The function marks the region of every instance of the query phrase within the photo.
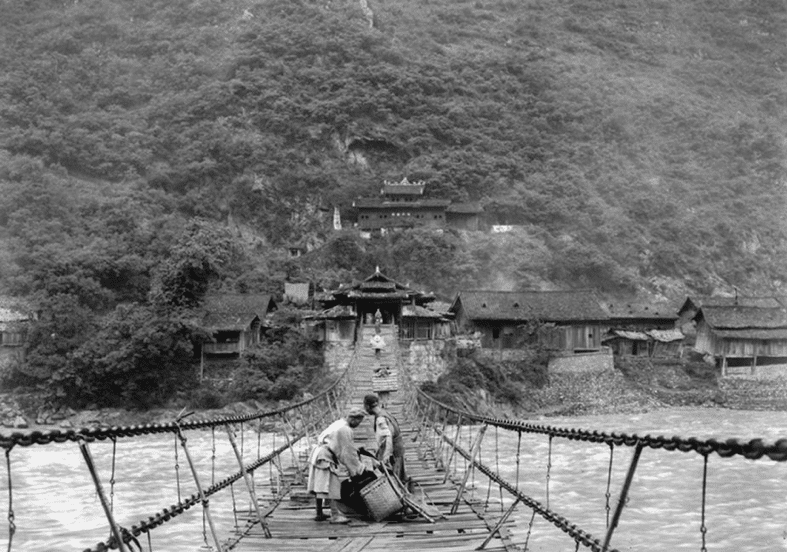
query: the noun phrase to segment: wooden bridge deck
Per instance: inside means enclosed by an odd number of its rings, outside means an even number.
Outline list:
[[[485,513],[482,501],[475,502],[465,495],[461,501],[455,514],[449,514],[461,481],[457,482],[445,477],[445,472],[438,469],[435,460],[427,448],[414,441],[416,431],[403,414],[400,399],[395,391],[389,396],[387,408],[400,422],[406,445],[406,465],[408,474],[415,482],[414,496],[437,508],[443,516],[433,523],[420,516],[408,515],[378,522],[349,513],[352,522],[344,525],[315,521],[314,499],[305,493],[305,485],[293,485],[288,496],[284,497],[266,518],[271,537],[267,539],[253,513],[243,517],[247,527],[232,549],[239,551],[291,552],[295,550],[306,552],[381,552],[395,550],[418,552],[449,550],[456,552],[476,550],[487,538],[501,516],[500,507]],[[352,406],[361,405],[364,394],[372,392],[371,377],[377,362],[390,362],[385,355],[380,361],[367,352],[359,358],[358,376],[352,398]],[[512,552],[520,550],[511,542],[509,524],[505,524],[484,549],[493,552]],[[368,417],[355,431],[357,443],[367,446],[371,436],[371,425]],[[271,491],[260,488],[258,494],[262,505],[270,504],[275,498]]]
[[[482,503],[462,499],[455,515],[449,513],[457,493],[458,484],[449,480],[444,482],[444,472],[436,470],[433,461],[418,457],[418,450],[412,450],[406,457],[409,474],[417,483],[415,497],[425,496],[425,501],[438,509],[444,516],[433,524],[422,517],[409,515],[379,522],[375,522],[350,513],[351,523],[343,525],[315,521],[314,499],[305,495],[302,488],[294,487],[290,495],[284,498],[266,519],[272,538],[265,537],[259,523],[252,526],[233,549],[240,551],[291,552],[295,550],[306,552],[372,552],[392,550],[407,550],[411,552],[422,552],[438,550],[465,551],[476,550],[488,536],[500,517],[499,508],[485,514]],[[484,548],[493,552],[512,552],[518,549],[511,542],[508,529],[504,526],[498,535]],[[244,521],[251,522],[257,518],[249,514]]]

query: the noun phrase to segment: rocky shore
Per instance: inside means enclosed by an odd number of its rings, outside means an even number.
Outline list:
[[[549,384],[539,388],[524,388],[517,404],[502,404],[487,396],[468,397],[467,407],[488,415],[514,418],[538,416],[568,416],[572,415],[638,413],[679,406],[708,408],[787,411],[787,378],[766,379],[741,377],[719,378],[714,368],[695,363],[668,362],[654,363],[647,359],[633,359],[617,366],[613,371],[551,375]],[[78,411],[50,404],[34,393],[0,393],[0,422],[5,432],[156,423],[173,422],[183,410],[182,404],[144,411],[117,409],[91,409]],[[219,409],[195,411],[194,416],[201,418],[225,417],[278,408],[282,404],[266,404],[253,400],[229,405]]]

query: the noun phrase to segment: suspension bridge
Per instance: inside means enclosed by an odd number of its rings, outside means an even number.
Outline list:
[[[0,434],[0,444],[5,452],[8,514],[7,550],[23,550],[15,545],[15,453],[22,448],[72,443],[90,477],[101,505],[108,537],[100,543],[85,542],[84,552],[156,550],[156,535],[181,522],[192,507],[202,512],[202,523],[192,529],[203,533],[203,550],[361,552],[408,550],[412,552],[481,550],[508,552],[529,550],[532,533],[547,525],[564,533],[565,544],[560,550],[615,551],[615,531],[625,514],[629,494],[644,448],[659,454],[698,455],[703,463],[701,478],[700,528],[696,533],[696,549],[707,550],[706,498],[709,456],[732,462],[744,459],[762,462],[787,462],[787,440],[705,439],[629,434],[535,424],[527,421],[486,417],[441,404],[421,391],[406,372],[394,339],[379,356],[361,339],[347,365],[332,385],[314,397],[279,409],[245,415],[210,419],[194,419],[186,413],[169,423]],[[415,503],[425,507],[406,510],[378,522],[350,513],[351,523],[337,525],[314,520],[314,499],[306,491],[307,458],[319,432],[353,406],[360,406],[364,395],[376,391],[383,396],[388,411],[398,417],[406,443],[406,467],[415,485],[401,494],[402,506]],[[607,451],[609,466],[601,512],[604,530],[594,534],[550,507],[552,446],[559,441],[575,447],[577,456],[594,446]],[[157,455],[162,469],[177,479],[177,497],[163,498],[160,510],[134,512],[131,523],[126,511],[121,522],[114,508],[116,465],[115,445],[150,435],[171,435],[175,444]],[[524,481],[520,467],[531,460],[522,438],[546,440],[548,446],[540,481]],[[229,534],[213,523],[216,495],[231,493],[235,522]],[[211,476],[206,479],[195,466],[194,436],[208,434],[212,443]],[[227,442],[236,471],[216,475],[216,440]],[[112,443],[111,470],[98,469],[91,450],[100,442]],[[355,430],[356,443],[372,450],[374,441],[368,420]],[[516,444],[505,460],[516,468],[505,473],[500,468],[500,438]],[[624,469],[612,469],[620,449],[629,449]],[[261,434],[273,432],[274,438],[266,448],[261,445]],[[538,497],[523,490],[539,487]]]

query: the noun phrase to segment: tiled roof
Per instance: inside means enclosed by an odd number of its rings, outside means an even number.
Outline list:
[[[648,319],[671,320],[677,320],[677,313],[673,305],[661,304],[642,304],[622,302],[605,302],[604,306],[612,319],[622,320],[623,319]]]
[[[602,308],[593,292],[582,290],[578,291],[539,291],[517,292],[483,291],[463,291],[458,294],[450,309],[455,313],[459,302],[471,320],[499,320],[522,321],[539,320],[547,322],[558,322],[587,320],[600,321],[609,319],[608,313]]]
[[[270,310],[275,310],[275,306],[270,295],[264,294],[212,294],[205,297],[202,306],[203,315],[202,324],[206,329],[214,331],[223,330],[238,331],[247,329],[256,316],[263,320]]]
[[[703,296],[701,297],[688,297],[684,302],[678,312],[682,312],[692,307],[697,308],[706,307],[719,307],[738,306],[768,308],[778,308],[783,306],[776,297],[719,296]]]
[[[729,330],[721,330],[713,329],[713,334],[720,338],[733,339],[760,340],[764,341],[783,340],[787,340],[787,329],[751,329]]]
[[[272,302],[271,295],[267,294],[212,294],[205,297],[201,308],[208,313],[249,313],[264,317],[268,312],[270,307],[272,311],[275,306]]]
[[[442,317],[440,314],[430,309],[415,305],[402,305],[402,317],[419,318],[441,319]]]
[[[304,318],[323,319],[339,319],[354,318],[356,314],[353,308],[348,305],[338,305],[319,312]]]
[[[483,212],[483,208],[481,207],[479,203],[471,202],[466,203],[452,203],[447,207],[446,211],[450,213],[464,213],[468,214],[479,213]]]
[[[422,195],[426,186],[417,184],[384,184],[382,190],[385,195]]]
[[[252,322],[258,316],[251,314],[212,313],[208,313],[203,318],[202,325],[206,330],[213,331],[243,331],[250,327]]]
[[[355,207],[371,209],[373,208],[390,210],[395,208],[403,210],[407,209],[430,208],[444,208],[450,205],[450,200],[436,199],[421,199],[413,201],[388,201],[382,198],[359,198],[354,201]]]
[[[771,329],[782,328],[787,329],[787,310],[780,308],[765,308],[738,306],[702,306],[701,315],[711,328],[729,330],[736,329]]]

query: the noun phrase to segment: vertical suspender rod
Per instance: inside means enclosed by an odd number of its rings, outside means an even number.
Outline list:
[[[92,455],[86,441],[80,439],[79,446],[86,463],[101,503],[110,526],[111,531],[118,545],[119,551],[124,552],[128,551],[122,538],[120,529],[115,521],[95,467]]]
[[[243,463],[243,459],[239,450],[231,426],[225,426],[229,439],[237,460],[253,505],[256,511],[257,516],[266,538],[271,538],[270,530],[264,516],[263,516],[259,506],[254,488],[254,485]]]

